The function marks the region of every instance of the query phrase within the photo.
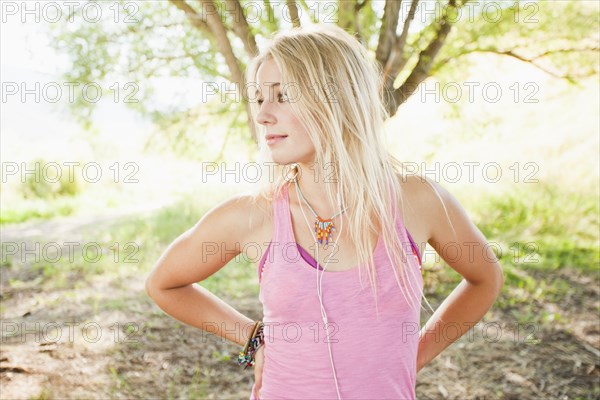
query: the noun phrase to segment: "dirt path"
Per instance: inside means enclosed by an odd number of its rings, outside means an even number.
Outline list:
[[[80,288],[74,288],[75,282],[64,289],[48,288],[40,283],[44,281],[41,271],[33,267],[36,262],[53,259],[59,251],[63,256],[77,254],[82,245],[90,242],[89,231],[107,230],[129,217],[141,218],[154,212],[160,205],[139,211],[124,211],[101,215],[63,217],[45,221],[36,221],[6,226],[1,228],[2,254],[2,266],[0,270],[0,297],[2,304],[0,311],[2,342],[0,353],[0,397],[4,399],[55,398],[113,398],[111,391],[114,384],[110,374],[111,357],[109,353],[114,346],[128,340],[127,335],[120,332],[132,316],[122,312],[98,313],[97,302],[109,299],[125,299],[133,293],[143,293],[143,285],[138,278],[118,286],[97,276],[90,281],[88,275]]]

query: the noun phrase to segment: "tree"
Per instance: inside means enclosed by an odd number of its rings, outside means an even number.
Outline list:
[[[184,149],[199,137],[189,133],[203,128],[200,116],[209,114],[232,121],[223,143],[227,142],[228,136],[237,133],[240,140],[254,140],[247,99],[243,96],[244,74],[248,60],[258,53],[259,43],[278,30],[313,22],[335,23],[356,36],[371,52],[384,73],[384,102],[392,117],[427,77],[461,73],[470,54],[484,52],[517,59],[531,64],[549,74],[576,84],[579,79],[598,73],[598,8],[596,2],[578,1],[543,2],[525,1],[480,2],[465,0],[339,0],[327,2],[254,0],[171,0],[150,2],[95,3],[104,10],[103,19],[95,24],[85,19],[85,9],[89,2],[78,5],[53,32],[55,48],[72,56],[73,66],[66,74],[65,79],[78,82],[100,82],[112,76],[123,81],[148,82],[155,76],[191,77],[215,84],[211,87],[218,93],[234,83],[237,98],[210,102],[186,109],[153,109],[148,100],[152,95],[152,85],[145,85],[139,102],[131,105],[152,118],[162,129],[164,141]],[[75,108],[82,120],[88,118],[94,105],[80,100]]]

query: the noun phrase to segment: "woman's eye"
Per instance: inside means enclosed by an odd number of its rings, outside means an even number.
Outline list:
[[[279,94],[278,97],[278,101],[281,102],[286,102],[288,100],[287,96],[283,95],[284,94]],[[259,105],[261,105],[264,101],[265,100],[259,99],[257,101],[258,106]]]

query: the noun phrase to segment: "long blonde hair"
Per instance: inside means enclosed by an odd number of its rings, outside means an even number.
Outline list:
[[[360,274],[367,272],[377,304],[377,277],[372,250],[376,245],[366,232],[381,233],[388,256],[395,268],[394,273],[399,286],[407,301],[414,307],[414,288],[410,285],[413,296],[406,296],[399,281],[408,282],[408,274],[419,274],[418,268],[405,268],[409,261],[410,243],[403,243],[397,233],[395,223],[385,223],[397,220],[398,207],[392,206],[399,202],[404,213],[404,205],[400,181],[405,176],[403,165],[387,151],[383,142],[384,122],[389,116],[383,104],[381,70],[370,57],[367,50],[352,36],[339,27],[316,24],[305,28],[296,28],[278,33],[261,53],[252,60],[247,69],[247,82],[256,82],[257,71],[262,63],[273,59],[282,73],[281,87],[300,91],[284,93],[290,98],[294,97],[290,104],[299,121],[303,123],[316,150],[315,163],[319,166],[333,166],[342,203],[347,208],[348,232],[358,252]],[[275,165],[275,175],[263,173],[263,177],[274,176],[276,180],[264,179],[257,194],[270,201],[281,193],[282,186],[287,183],[286,172],[290,165]],[[260,133],[256,140],[259,145],[262,161],[269,161],[270,157],[263,139],[264,127],[255,122],[259,106],[252,100],[250,105],[256,132]],[[330,204],[338,204],[331,185],[325,185]]]

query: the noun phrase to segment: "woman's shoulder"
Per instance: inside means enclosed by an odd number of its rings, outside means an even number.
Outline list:
[[[270,214],[271,204],[271,199],[264,194],[252,191],[245,191],[243,192],[235,193],[224,200],[217,206],[223,212],[234,212],[238,217],[247,216],[247,218],[238,218],[241,219],[246,219],[247,223],[254,224],[260,220],[268,218]]]
[[[401,197],[405,214],[403,217],[407,229],[420,237],[420,241],[424,242],[428,242],[431,237],[435,222],[438,217],[438,210],[442,204],[442,200],[446,195],[447,191],[440,185],[432,180],[420,175],[411,174],[398,177],[400,182],[401,193]]]
[[[230,229],[234,229],[238,237],[245,242],[255,240],[258,233],[263,231],[266,227],[270,226],[270,222],[272,218],[272,211],[271,200],[267,194],[251,191],[245,191],[230,196],[215,206],[211,212],[216,214],[229,221]]]
[[[432,202],[432,196],[435,192],[432,187],[439,189],[440,186],[433,181],[421,175],[409,174],[398,176],[403,196],[408,199],[412,200],[414,202],[419,201]]]
[[[411,175],[402,179],[401,183],[403,199],[407,200],[413,210],[416,220],[427,227],[427,240],[444,233],[448,230],[454,230],[453,225],[470,225],[467,213],[457,199],[451,192],[438,182],[420,175]],[[448,223],[441,223],[444,221],[448,221]],[[450,222],[451,217],[453,222]]]

